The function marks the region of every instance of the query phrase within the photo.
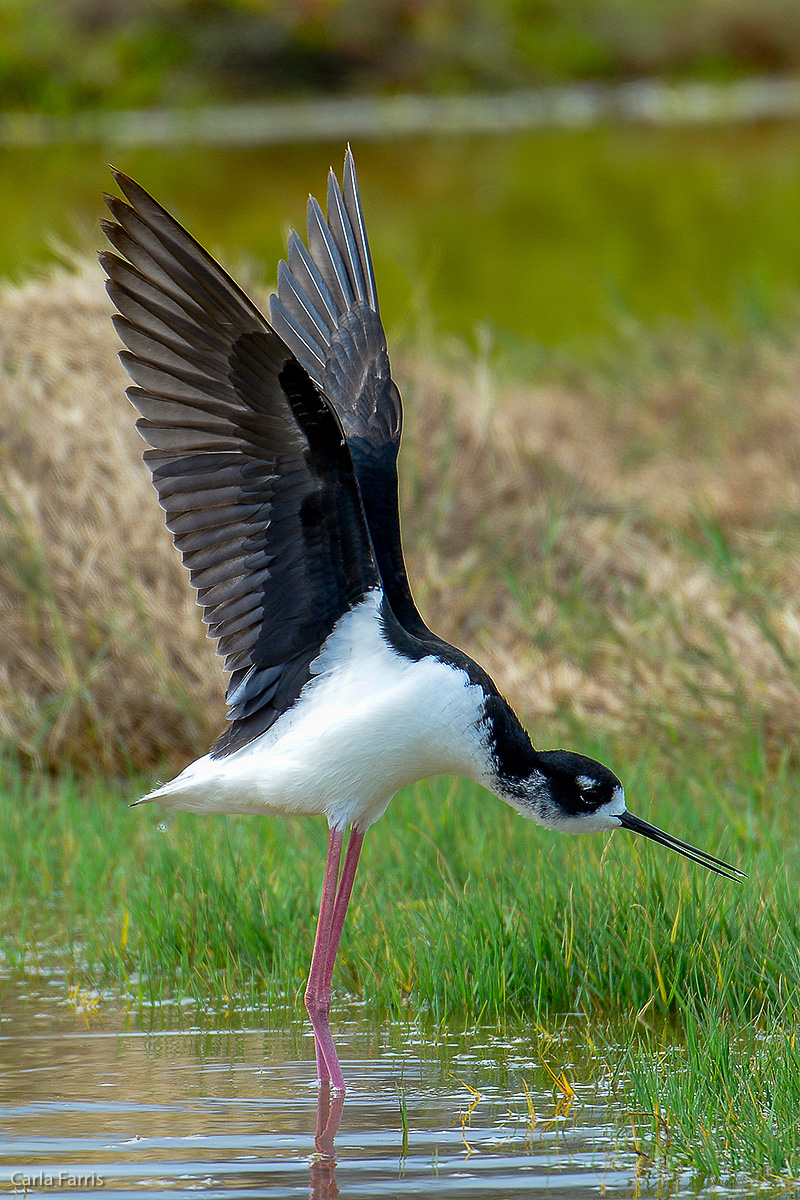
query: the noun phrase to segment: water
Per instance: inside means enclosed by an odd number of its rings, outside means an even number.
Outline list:
[[[608,1066],[589,1052],[576,1022],[576,1037],[546,1044],[532,1031],[500,1036],[486,1029],[463,1032],[375,1026],[345,1007],[334,1026],[350,1089],[344,1101],[319,1092],[314,1081],[314,1043],[307,1025],[288,1021],[276,1030],[263,1013],[236,1014],[229,1029],[209,1017],[181,1020],[179,1011],[136,1015],[112,998],[85,994],[66,1001],[62,980],[32,991],[6,984],[2,1005],[0,1101],[0,1186],[50,1195],[180,1196],[196,1190],[212,1196],[325,1197],[465,1196],[504,1200],[523,1195],[631,1197],[690,1195],[689,1181],[643,1173],[623,1112],[608,1091]],[[543,1060],[568,1077],[576,1095],[567,1103],[551,1082]],[[400,1108],[408,1113],[405,1139]]]
[[[767,316],[787,289],[796,291],[800,267],[800,121],[770,124],[653,128],[607,125],[581,130],[540,130],[496,136],[432,136],[354,143],[385,320],[394,346],[404,333],[416,341],[431,328],[440,344],[451,333],[474,344],[479,326],[489,341],[510,353],[535,347],[564,347],[589,355],[597,339],[614,339],[624,321],[717,321],[733,329],[739,319]],[[0,149],[0,273],[20,278],[52,254],[53,238],[94,250],[100,247],[101,192],[110,188],[109,160],[138,177],[234,269],[246,258],[262,265],[257,273],[271,286],[289,224],[304,228],[307,191],[323,195],[328,164],[341,168],[343,139],[299,146],[235,147],[200,145],[169,148],[70,145]]]

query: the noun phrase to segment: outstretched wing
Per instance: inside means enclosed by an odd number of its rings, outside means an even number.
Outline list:
[[[310,673],[310,665],[338,619],[379,582],[350,454],[338,420],[301,364],[231,278],[148,193],[121,172],[114,174],[128,202],[106,197],[114,221],[103,222],[106,234],[120,256],[105,252],[100,259],[109,277],[108,291],[119,313],[114,322],[127,349],[120,356],[135,385],[126,392],[141,416],[136,427],[151,448],[144,454],[175,542],[190,573],[204,619],[231,676],[227,693],[230,725],[214,745],[213,756],[234,752],[269,727],[297,698]]]
[[[391,372],[352,153],[348,147],[345,159],[342,189],[331,169],[328,182],[327,221],[313,196],[308,202],[308,250],[294,230],[289,235],[287,257],[278,267],[278,294],[270,298],[271,323],[336,409],[347,439],[385,592],[396,616],[407,631],[422,638],[430,635],[411,597],[402,551],[398,499],[397,458],[402,428],[402,402]]]

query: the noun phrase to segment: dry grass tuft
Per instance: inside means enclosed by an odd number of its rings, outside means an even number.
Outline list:
[[[427,362],[405,363],[411,442],[427,449],[424,459],[411,450],[413,480],[405,507],[414,578],[424,582],[419,597],[434,626],[477,653],[544,741],[562,716],[653,737],[654,723],[667,738],[691,734],[729,741],[732,721],[762,730],[772,750],[794,749],[800,715],[800,321],[792,344],[754,335],[748,346],[691,340],[674,333],[662,344],[641,333],[634,348],[641,360],[620,364],[615,377],[602,383],[585,372],[567,386],[496,386],[480,364],[445,370]]]
[[[425,615],[441,633],[479,656],[546,743],[557,742],[566,722],[577,717],[601,728],[726,740],[734,720],[763,728],[772,748],[793,747],[800,718],[800,396],[800,340],[753,335],[748,344],[641,336],[632,343],[631,358],[605,379],[583,375],[556,386],[499,385],[481,363],[438,364],[409,357],[396,365],[407,408],[407,444],[403,453],[404,515],[410,573]],[[204,749],[223,721],[223,679],[143,466],[99,268],[84,264],[0,293],[0,444],[2,451],[0,590],[4,632],[0,662],[0,736],[47,765],[177,766]]]
[[[0,429],[3,450],[0,584],[4,632],[0,674],[0,716],[2,735],[47,764],[152,765],[166,755],[177,757],[198,748],[222,719],[221,689],[223,677],[203,630],[140,456],[143,448],[122,390],[128,381],[117,359],[117,342],[99,268],[89,263],[75,273],[64,270],[17,288],[6,287],[0,297]]]

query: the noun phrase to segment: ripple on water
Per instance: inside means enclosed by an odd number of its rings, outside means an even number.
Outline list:
[[[629,1141],[619,1141],[620,1115],[591,1083],[578,1084],[569,1113],[561,1112],[533,1038],[517,1032],[507,1038],[488,1036],[486,1029],[463,1032],[401,1027],[381,1029],[360,1018],[338,1021],[337,1039],[351,1084],[341,1116],[333,1166],[328,1153],[315,1153],[315,1130],[330,1117],[319,1113],[312,1036],[300,1021],[269,1029],[269,1014],[237,1014],[248,1023],[244,1028],[184,1027],[177,1009],[173,1028],[162,1009],[157,1029],[144,1026],[148,1018],[120,1010],[105,995],[92,1013],[65,1008],[62,1000],[6,989],[0,1038],[4,1067],[0,1083],[0,1183],[50,1195],[93,1196],[106,1192],[168,1197],[202,1189],[204,1195],[290,1197],[465,1196],[502,1200],[538,1192],[553,1196],[663,1196],[657,1181],[636,1180],[637,1157]],[[585,1069],[571,1044],[556,1046],[552,1057],[578,1077]],[[405,1145],[401,1125],[401,1091],[405,1101],[408,1129]],[[671,1180],[670,1196],[681,1195],[680,1181]]]

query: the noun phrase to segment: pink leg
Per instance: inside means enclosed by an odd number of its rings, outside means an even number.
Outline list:
[[[342,1092],[346,1088],[330,1030],[329,1019],[332,977],[337,953],[364,835],[362,831],[352,828],[340,881],[338,875],[344,831],[331,828],[322,898],[312,961],[305,997],[306,1006],[314,1029],[319,1082],[329,1081],[334,1089]]]
[[[345,858],[335,900],[324,982],[328,1000],[330,995],[335,961],[350,899],[360,853],[364,839],[364,832],[352,826],[350,834]]]
[[[305,994],[305,1004],[314,1029],[318,1076],[321,1083],[331,1080],[334,1073],[342,1077],[328,1022],[329,1004],[324,1004],[324,982],[338,879],[343,833],[341,829],[331,828],[321,902],[310,971]],[[334,1082],[333,1087],[343,1086],[343,1081],[338,1084]],[[329,1070],[329,1062],[334,1070]]]

